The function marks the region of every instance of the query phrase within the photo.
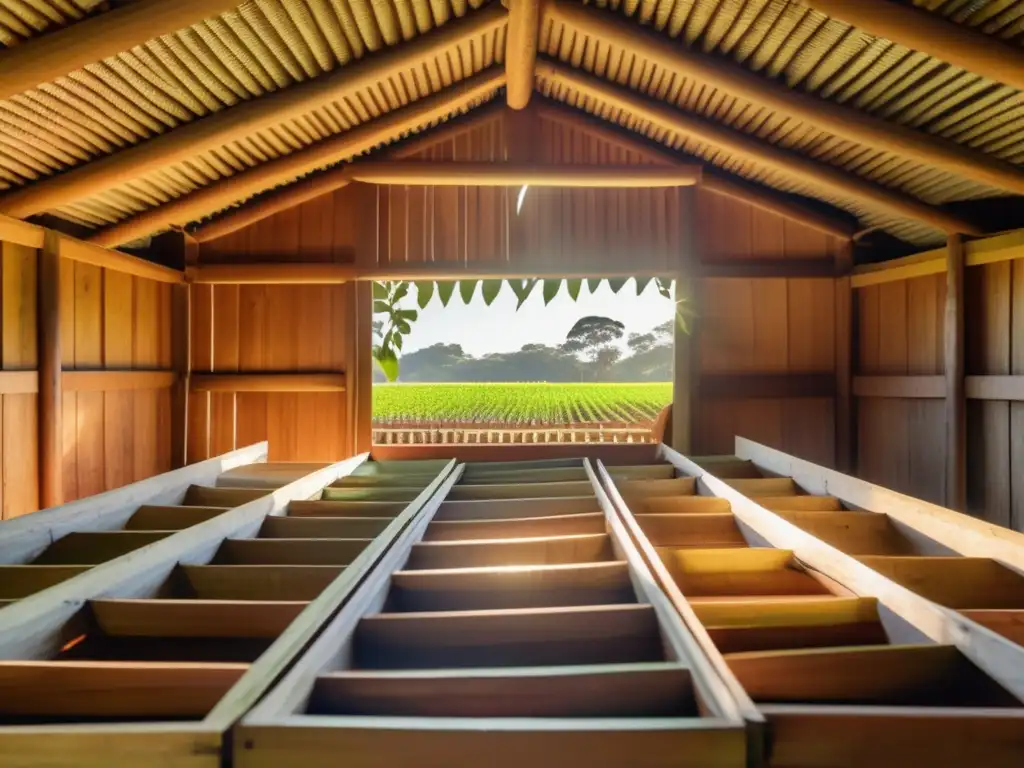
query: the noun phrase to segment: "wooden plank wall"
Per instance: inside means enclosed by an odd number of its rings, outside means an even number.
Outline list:
[[[354,334],[357,284],[341,285],[192,285],[192,369],[194,373],[323,372],[347,372],[355,356]],[[348,392],[193,392],[189,402],[187,459],[191,463],[259,440],[269,440],[271,461],[335,461],[355,451]],[[275,261],[352,263],[364,199],[352,186],[276,214],[228,236],[201,245],[200,263],[247,263]]]
[[[857,375],[872,376],[942,375],[943,371],[943,321],[946,291],[945,274],[939,274],[857,289],[859,344],[856,363]],[[939,399],[881,397],[858,400],[858,475],[867,480],[937,503],[944,503],[946,463],[944,401]]]
[[[166,370],[171,368],[171,286],[67,259],[61,262],[61,298],[62,370]],[[170,470],[170,388],[158,390],[66,391],[63,395],[63,486],[66,501],[91,495]]]

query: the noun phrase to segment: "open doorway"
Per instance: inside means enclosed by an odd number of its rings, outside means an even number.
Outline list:
[[[485,444],[603,442],[647,443],[660,441],[660,419],[672,396],[673,331],[678,313],[670,280],[644,277],[625,279],[466,280],[455,282],[394,282],[374,284],[375,369],[373,399],[373,439],[375,444]]]

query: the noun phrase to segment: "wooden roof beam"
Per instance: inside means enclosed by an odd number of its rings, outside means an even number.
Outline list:
[[[348,166],[345,173],[354,181],[382,185],[490,187],[495,186],[523,186],[570,188],[656,188],[692,186],[700,182],[701,172],[700,166],[678,164],[666,166],[638,165],[532,164],[528,163],[490,162],[414,161],[358,161]]]
[[[202,224],[191,231],[193,238],[200,244],[225,236],[264,219],[281,211],[291,209],[320,196],[345,187],[350,181],[344,165],[292,183],[228,211],[208,222]],[[505,106],[493,103],[476,108],[470,113],[402,142],[387,152],[389,157],[402,158],[451,139],[488,122],[500,119]]]
[[[510,108],[517,110],[523,109],[528,105],[534,89],[534,70],[537,53],[542,0],[503,0],[509,11],[508,27],[506,36],[505,63],[507,78],[507,103]]]
[[[303,175],[347,159],[472,106],[476,102],[492,93],[504,83],[504,73],[500,67],[493,67],[444,90],[323,141],[244,171],[168,203],[146,211],[100,231],[89,238],[89,242],[109,246],[130,242],[172,225],[183,225],[281,184],[286,184]],[[343,186],[351,180],[347,177],[325,179],[326,174],[306,182],[295,204]]]
[[[783,149],[744,133],[683,111],[597,77],[555,62],[540,59],[537,64],[538,75],[564,85],[586,96],[624,111],[637,119],[650,122],[664,130],[681,133],[716,147],[736,158],[743,159],[803,184],[824,189],[835,195],[854,200],[898,216],[923,222],[947,233],[982,234],[971,222],[897,191],[886,189],[851,173]]]
[[[995,37],[949,20],[940,15],[912,5],[882,0],[867,3],[863,0],[799,0],[804,4],[832,18],[843,21],[860,30],[932,56],[940,60],[1020,90],[1024,90],[1024,52],[1018,47]]]
[[[858,229],[852,217],[827,214],[788,199],[784,194],[732,175],[712,167],[703,167],[700,189],[736,199],[762,210],[782,216],[826,234],[845,240],[850,240]],[[639,155],[647,161],[664,164],[693,160],[661,144],[655,145],[648,140],[614,124],[591,115],[577,108],[546,100],[536,104],[541,117],[571,127],[595,138]]]
[[[203,20],[223,13],[239,5],[241,0],[138,0],[0,51],[0,101],[7,98],[129,49],[151,39],[189,27]]]
[[[419,67],[424,61],[445,54],[453,45],[494,32],[507,24],[507,13],[498,5],[488,5],[410,42],[337,69],[333,72],[238,105],[187,124],[117,153],[24,187],[0,197],[0,213],[23,218],[88,196],[99,190],[112,187],[223,146],[231,141],[265,130],[306,114],[344,95],[363,90],[396,73]]]
[[[989,186],[1024,195],[1024,169],[930,134],[877,118],[862,111],[822,99],[788,87],[784,83],[747,70],[740,65],[689,49],[678,42],[617,18],[606,12],[590,9],[569,0],[550,0],[546,12],[553,19],[608,45],[635,52],[650,62],[669,71],[704,81],[737,97],[809,124],[842,138],[919,162]],[[879,4],[855,0],[845,5],[859,5],[877,8]]]

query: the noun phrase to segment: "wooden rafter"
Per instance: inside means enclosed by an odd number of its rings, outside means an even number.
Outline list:
[[[428,34],[357,63],[339,68],[334,72],[247,102],[188,124],[130,148],[12,192],[0,198],[0,213],[24,217],[76,200],[167,166],[219,148],[231,141],[275,126],[308,113],[342,96],[371,87],[398,72],[406,71],[445,53],[457,44],[496,31],[507,23],[507,14],[500,6],[489,5]]]
[[[90,238],[90,242],[110,246],[133,241],[173,224],[183,225],[278,185],[288,183],[300,176],[342,161],[465,109],[494,92],[504,81],[504,74],[500,67],[493,67],[438,93],[386,114],[372,121],[293,153],[259,165],[166,204],[144,212],[97,233]],[[313,190],[305,189],[310,198],[342,186],[351,179],[345,178],[328,181],[321,177],[310,182]]]
[[[540,187],[579,188],[646,188],[691,186],[699,182],[701,173],[700,166],[678,164],[666,166],[640,165],[526,164],[521,163],[426,161],[366,161],[352,164],[345,173],[354,181],[383,185],[432,186],[465,186],[469,187],[526,185]]]
[[[722,59],[701,54],[665,37],[626,23],[605,12],[589,9],[568,0],[552,0],[545,12],[555,20],[615,48],[636,52],[650,63],[680,76],[692,77],[721,89],[736,97],[761,105],[784,116],[803,121],[831,134],[956,174],[964,178],[1024,195],[1024,169],[926,133],[877,118],[862,111],[809,95]],[[842,4],[877,8],[881,4],[853,0]]]
[[[239,0],[140,0],[0,51],[0,100],[4,99],[131,48],[146,41],[190,26],[206,18],[215,16],[239,5]]]
[[[848,172],[806,157],[798,153],[782,149],[736,130],[683,111],[597,77],[555,62],[537,61],[537,71],[540,76],[570,88],[576,92],[623,111],[636,119],[650,122],[663,130],[682,133],[793,180],[896,215],[926,223],[949,234],[959,233],[977,235],[982,233],[976,226],[966,220],[897,191],[887,189]]]
[[[315,198],[342,188],[349,183],[344,166],[325,171],[315,176],[292,183],[225,213],[193,229],[191,234],[198,243],[207,242],[232,233],[266,218],[278,212],[296,207]],[[492,121],[500,119],[504,108],[494,103],[473,109],[470,113],[454,119],[412,138],[404,140],[387,153],[391,157],[399,158],[406,157],[438,144],[445,142]]]
[[[830,215],[788,199],[784,194],[739,178],[714,168],[706,167],[702,171],[701,190],[739,200],[760,209],[785,217],[821,232],[843,239],[850,239],[857,228],[850,219],[836,215]],[[555,102],[534,103],[543,119],[569,126],[599,140],[622,148],[638,155],[648,161],[663,164],[691,160],[663,145],[655,144],[622,128],[575,108]]]
[[[542,0],[503,0],[509,11],[508,29],[506,35],[505,62],[507,77],[507,103],[510,108],[517,110],[525,108],[528,104],[534,89],[534,70],[537,52]]]
[[[925,9],[889,0],[876,0],[872,3],[861,0],[799,0],[805,5],[871,34],[935,57],[956,66],[1024,91],[1024,51],[998,38],[956,23]]]

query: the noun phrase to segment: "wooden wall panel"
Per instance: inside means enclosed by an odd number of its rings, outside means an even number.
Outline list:
[[[859,319],[856,370],[858,375],[937,375],[943,373],[943,317],[945,301],[945,274],[875,285],[855,291]],[[879,398],[861,398],[858,403],[858,474],[868,480],[939,503],[944,501],[945,465],[945,432],[942,400]]]
[[[76,262],[62,261],[61,270],[62,367],[66,370],[93,370],[170,369],[170,286]],[[67,501],[108,490],[170,469],[170,390],[143,390],[137,391],[63,392],[64,447],[64,493]]]

